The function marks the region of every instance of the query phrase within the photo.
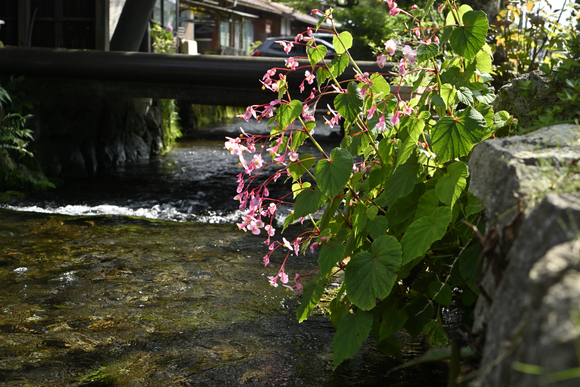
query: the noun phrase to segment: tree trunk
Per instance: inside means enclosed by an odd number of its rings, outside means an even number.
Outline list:
[[[147,25],[155,4],[156,0],[127,0],[124,6],[116,28],[110,43],[110,51],[138,51],[140,45],[147,29]]]

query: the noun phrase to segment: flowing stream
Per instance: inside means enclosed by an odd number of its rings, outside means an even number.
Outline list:
[[[106,176],[67,182],[53,192],[10,203],[0,210],[0,384],[7,386],[273,386],[445,386],[446,370],[443,364],[425,364],[389,373],[399,362],[365,344],[359,354],[332,371],[332,325],[322,309],[300,325],[294,314],[300,298],[282,287],[272,288],[266,276],[275,275],[283,257],[274,255],[270,266],[263,267],[264,238],[237,230],[237,202],[232,199],[236,188],[236,159],[223,148],[223,135],[237,136],[238,123],[213,127],[200,139],[180,142],[174,150],[155,159],[130,164]],[[311,253],[290,259],[286,272],[308,272],[316,267],[317,257]],[[406,359],[411,359],[425,350],[421,342],[402,337]],[[330,147],[338,136],[331,132],[321,138]],[[258,125],[254,130],[266,130]]]

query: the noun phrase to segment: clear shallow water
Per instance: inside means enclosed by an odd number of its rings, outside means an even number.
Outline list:
[[[357,356],[332,372],[332,325],[321,310],[300,325],[294,317],[299,298],[283,288],[271,288],[266,276],[275,275],[283,257],[274,255],[270,266],[264,267],[261,260],[266,251],[262,238],[236,230],[237,202],[233,200],[238,170],[231,167],[237,160],[223,148],[223,140],[209,137],[181,143],[170,153],[153,160],[134,163],[106,176],[67,182],[50,194],[12,203],[13,208],[0,210],[0,384],[8,386],[235,386],[239,385],[330,386],[445,386],[445,366],[424,365],[386,375],[398,362],[366,345]],[[292,258],[286,266],[289,274],[314,270],[318,258],[311,254]],[[402,337],[407,360],[423,352],[423,343]],[[228,125],[214,130],[231,135]]]

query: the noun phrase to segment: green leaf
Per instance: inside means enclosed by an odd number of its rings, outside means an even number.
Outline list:
[[[438,281],[432,281],[429,285],[429,293],[431,297],[437,302],[442,305],[449,307],[452,300],[453,293],[451,288],[449,285],[442,283]]]
[[[422,296],[420,296],[413,299],[404,309],[408,316],[409,317],[404,326],[405,329],[411,336],[415,337],[422,332],[423,328],[431,321],[434,311],[434,307],[431,302]]]
[[[336,246],[329,244],[324,244],[321,249],[318,259],[320,270],[319,277],[327,277],[330,273],[333,267],[338,263],[344,258],[344,245],[340,244],[336,244]]]
[[[479,261],[480,251],[479,246],[475,245],[472,245],[462,252],[459,258],[459,263],[460,271],[461,275],[467,284],[474,292],[478,293],[479,291],[477,284],[481,276],[482,266]]]
[[[401,241],[403,252],[403,265],[409,263],[414,259],[423,255],[431,246],[434,242],[440,239],[444,236],[448,226],[451,222],[452,216],[452,212],[450,207],[439,207],[430,215],[414,220],[408,228]]]
[[[388,177],[385,183],[385,189],[384,193],[387,205],[392,206],[398,198],[408,195],[419,180],[418,175],[419,175],[420,167],[418,160],[417,155],[413,153],[404,164],[399,166],[392,175]]]
[[[441,87],[439,94],[441,98],[445,104],[444,109],[452,108],[455,104],[455,100],[457,95],[457,91],[453,85],[449,84],[443,84]]]
[[[348,84],[346,93],[342,93],[336,96],[334,100],[334,105],[336,110],[349,122],[353,122],[361,111],[363,104],[363,99],[359,88],[356,82],[352,81]]]
[[[399,149],[399,153],[397,158],[396,167],[406,162],[411,154],[417,151],[417,143],[420,136],[425,126],[425,120],[419,119],[414,118],[416,117],[410,117],[407,124],[404,129],[407,131],[407,135],[404,139],[402,144]]]
[[[366,210],[366,215],[369,220],[369,221],[373,221],[376,217],[378,213],[378,209],[375,205],[371,206]]]
[[[296,198],[295,204],[294,215],[295,218],[300,218],[312,213],[316,212],[324,202],[325,199],[322,193],[318,190],[313,190],[309,188],[305,188],[300,192]]]
[[[372,89],[377,97],[379,95],[384,99],[390,95],[390,86],[387,82],[383,76],[377,73],[373,73],[370,77],[372,84]]]
[[[314,157],[308,154],[304,154],[300,156],[298,161],[290,163],[288,167],[288,170],[293,179],[293,181],[297,181],[302,175],[314,165],[315,161]]]
[[[432,148],[439,159],[439,162],[444,162],[467,155],[475,145],[482,139],[485,134],[486,125],[484,117],[474,108],[470,107],[460,112],[455,116],[446,116],[439,120],[433,128],[432,137]]]
[[[404,325],[408,318],[408,316],[405,311],[394,306],[391,306],[383,312],[382,319],[379,330],[379,340],[384,340],[393,335],[402,329]]]
[[[307,51],[307,55],[310,63],[313,69],[314,69],[315,65],[325,57],[327,53],[327,49],[326,46],[322,45],[318,45],[317,47],[311,48]]]
[[[468,11],[462,17],[463,21],[461,26],[454,28],[453,32],[451,33],[450,42],[452,48],[455,53],[467,59],[473,59],[482,48],[484,46],[487,33],[489,26],[486,15],[483,11]]]
[[[318,86],[319,89],[329,77],[330,79],[330,72],[324,67],[319,67],[316,73],[316,78]]]
[[[353,40],[352,36],[348,31],[344,31],[337,36],[335,35],[333,38],[333,45],[335,49],[337,54],[342,54],[352,47]]]
[[[293,198],[296,198],[300,192],[304,189],[311,187],[311,183],[308,182],[298,183],[299,182],[292,184],[292,188]]]
[[[485,207],[482,201],[468,191],[468,200],[467,204],[465,208],[466,216],[468,217],[473,214],[479,213],[485,209]]]
[[[331,72],[334,77],[338,77],[343,74],[344,70],[345,71],[349,64],[349,59],[348,55],[344,54],[342,55],[337,55],[332,59],[330,67]]]
[[[440,201],[436,194],[435,190],[431,189],[423,194],[419,200],[415,214],[415,220],[425,216],[429,216],[439,205]]]
[[[347,293],[351,302],[361,309],[366,310],[372,309],[376,303],[376,299],[385,299],[389,294],[397,277],[397,273],[401,264],[401,246],[394,236],[383,235],[376,238],[371,247],[372,252],[364,251],[359,253],[352,257],[345,270],[345,281]]]
[[[330,158],[321,160],[315,165],[315,175],[318,186],[322,192],[328,196],[333,197],[343,190],[349,179],[353,168],[353,160],[352,156],[347,150],[340,148],[336,148],[331,151]]]
[[[388,221],[386,217],[382,215],[378,215],[374,219],[367,222],[367,230],[371,238],[376,239],[380,236],[386,234],[388,227]]]
[[[423,329],[423,333],[424,333],[427,339],[427,344],[431,347],[443,347],[448,345],[449,341],[448,337],[442,325],[442,323],[434,320],[432,320],[428,323],[427,323]]]
[[[301,115],[303,110],[302,103],[298,100],[293,100],[288,104],[282,104],[279,108],[277,112],[277,117],[278,123],[281,129],[284,130],[297,118]]]
[[[449,165],[446,172],[437,182],[435,189],[437,195],[440,201],[451,207],[452,207],[461,194],[467,186],[468,166],[464,163],[459,161]]]
[[[356,236],[360,235],[365,228],[367,221],[366,210],[366,206],[359,202],[355,206],[352,217],[353,230]]]
[[[304,285],[304,289],[302,298],[301,303],[296,312],[297,320],[298,318],[299,323],[307,319],[320,300],[324,291],[324,288],[328,280],[326,278],[322,278],[318,277],[315,281],[312,281]]]
[[[371,330],[373,322],[373,313],[359,310],[355,313],[350,313],[343,317],[338,325],[337,330],[333,338],[332,346],[333,348],[333,358],[334,370],[341,364],[343,360],[353,357],[367,338]]]
[[[439,52],[439,45],[435,44],[425,45],[427,44],[422,44],[418,47],[417,52],[417,62],[420,63],[432,58],[436,56]]]

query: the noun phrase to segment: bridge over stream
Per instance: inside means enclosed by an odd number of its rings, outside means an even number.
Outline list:
[[[102,95],[113,94],[117,96],[180,99],[196,104],[238,106],[266,103],[272,100],[275,95],[271,91],[263,90],[260,81],[267,70],[276,67],[284,69],[284,58],[166,54],[156,54],[136,52],[94,51],[6,47],[0,49],[0,79],[12,76],[24,76],[29,86],[37,91],[42,88],[49,92],[94,93]],[[289,84],[297,88],[304,78],[304,71],[295,71],[288,75]],[[360,62],[359,66],[365,72],[388,71],[378,67],[375,62]],[[347,70],[341,79],[353,78],[355,74],[353,70]],[[302,59],[300,65],[308,65],[308,60]],[[298,95],[297,89],[294,95]]]

